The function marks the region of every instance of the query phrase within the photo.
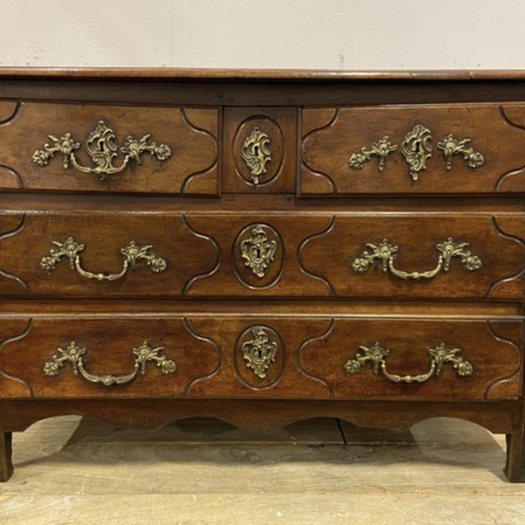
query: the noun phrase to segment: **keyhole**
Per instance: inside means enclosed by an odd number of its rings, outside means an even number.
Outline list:
[[[259,360],[262,359],[263,355],[263,353],[262,349],[258,348],[256,352],[257,352],[257,356]]]
[[[256,247],[256,256],[259,260],[261,257],[261,249],[258,247]]]
[[[259,147],[260,146],[256,145],[255,144],[254,149],[255,156],[259,156]]]
[[[102,140],[100,141],[99,142],[99,148],[100,152],[104,153],[104,144]]]
[[[417,141],[415,144],[415,151],[416,153],[420,153],[421,151],[421,141]]]

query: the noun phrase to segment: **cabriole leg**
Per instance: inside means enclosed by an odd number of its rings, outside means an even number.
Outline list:
[[[504,472],[510,482],[525,482],[525,436],[523,431],[519,431],[511,434],[506,434],[507,448],[507,460]]]
[[[9,480],[13,473],[12,454],[12,432],[0,432],[0,482],[3,482]]]

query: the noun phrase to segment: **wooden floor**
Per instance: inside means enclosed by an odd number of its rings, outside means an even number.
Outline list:
[[[204,419],[185,421],[155,432],[148,432],[108,427],[97,422],[76,417],[62,417],[41,422],[14,437],[15,476],[8,483],[0,485],[0,524],[27,525],[96,524],[245,525],[316,525],[347,524],[352,525],[437,524],[502,525],[525,524],[525,485],[506,483],[501,471],[505,460],[503,436],[494,436],[478,426],[450,419],[437,419],[421,423],[402,434],[360,430],[332,419],[309,421],[264,434],[238,430],[222,422]]]

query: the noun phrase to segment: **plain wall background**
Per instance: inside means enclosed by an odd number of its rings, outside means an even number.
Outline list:
[[[0,66],[133,66],[172,67],[361,69],[404,69],[525,68],[525,0],[208,0],[0,0]]]

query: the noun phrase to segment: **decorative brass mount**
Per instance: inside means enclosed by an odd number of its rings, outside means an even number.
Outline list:
[[[144,375],[146,371],[146,366],[148,362],[154,362],[161,370],[163,374],[171,374],[176,372],[177,368],[176,362],[167,358],[162,355],[158,355],[165,349],[162,347],[153,348],[146,340],[138,346],[133,349],[133,354],[136,356],[133,371],[129,374],[121,376],[105,375],[101,376],[89,373],[85,369],[83,358],[87,351],[86,349],[81,347],[74,342],[69,343],[66,349],[57,348],[56,353],[49,361],[45,363],[43,370],[46,376],[55,376],[59,374],[65,363],[69,362],[75,375],[79,374],[88,381],[94,383],[100,383],[105,386],[118,385],[129,383],[137,376],[139,372]]]
[[[386,160],[389,154],[397,150],[398,145],[392,145],[387,135],[377,142],[372,144],[371,148],[362,147],[361,152],[352,154],[349,160],[349,166],[358,170],[362,169],[365,163],[371,160],[372,156],[377,156],[379,161],[378,168],[381,173],[384,168]]]
[[[432,138],[431,131],[422,124],[418,124],[406,134],[401,144],[400,150],[409,168],[409,175],[413,181],[418,181],[419,173],[427,169],[426,162],[432,155]],[[484,155],[467,146],[472,140],[468,138],[460,140],[456,139],[453,134],[450,134],[436,145],[443,153],[447,171],[452,170],[452,156],[461,154],[471,169],[481,168],[485,161]],[[386,136],[372,145],[370,149],[363,147],[359,153],[353,153],[350,157],[348,162],[350,167],[357,170],[362,169],[366,162],[370,161],[373,156],[377,156],[379,160],[378,169],[381,173],[384,169],[386,160],[389,155],[397,150],[398,146],[388,141],[390,137]]]
[[[432,139],[430,130],[423,126],[418,124],[406,135],[401,145],[401,151],[409,167],[409,174],[413,181],[417,181],[419,172],[426,169],[426,160],[432,156],[431,151],[432,150],[431,139]]]
[[[242,348],[243,358],[246,362],[246,366],[252,370],[256,376],[262,379],[266,378],[266,372],[275,360],[279,345],[277,341],[271,340],[270,333],[264,326],[255,326],[251,328],[253,339],[246,341],[242,344]]]
[[[245,266],[249,267],[257,277],[262,278],[265,276],[265,271],[274,259],[278,245],[275,240],[268,240],[268,236],[265,230],[265,225],[258,225],[251,230],[251,237],[244,239],[241,243],[241,256],[244,261]]]
[[[386,369],[386,358],[389,354],[390,350],[380,345],[377,341],[372,347],[360,346],[355,358],[347,361],[344,367],[347,374],[355,374],[359,373],[364,365],[369,361],[372,365],[374,374],[378,375],[380,371],[386,378],[395,383],[411,383],[415,382],[420,383],[425,382],[434,375],[439,376],[444,364],[450,363],[453,367],[459,377],[467,377],[473,374],[473,367],[469,361],[464,360],[462,356],[458,355],[462,350],[458,348],[447,349],[444,342],[435,347],[427,350],[431,358],[431,365],[429,371],[424,374],[412,376],[407,374],[403,376],[389,373]]]
[[[477,152],[471,147],[467,147],[467,144],[472,140],[470,139],[457,140],[451,133],[445,139],[437,144],[438,149],[442,150],[446,161],[447,170],[452,169],[452,159],[453,155],[462,155],[470,168],[475,169],[481,167],[484,163],[484,157],[481,153]]]
[[[117,155],[116,136],[114,131],[101,120],[89,137],[86,143],[87,151],[96,167],[86,167],[79,164],[73,151],[80,149],[80,143],[76,142],[68,132],[61,139],[49,134],[49,138],[53,141],[52,145],[46,143],[42,150],[36,150],[33,155],[33,162],[41,166],[46,166],[50,160],[58,153],[62,155],[63,169],[68,169],[70,164],[80,172],[96,174],[102,182],[110,175],[123,171],[132,160],[141,165],[140,156],[146,152],[156,156],[159,161],[166,161],[171,155],[171,149],[165,144],[158,145],[154,142],[148,143],[151,134],[146,134],[139,140],[129,135],[120,150],[125,156],[121,165],[117,167],[113,165],[113,160]]]
[[[89,279],[95,279],[99,281],[113,281],[122,278],[130,268],[134,269],[137,263],[144,260],[154,273],[159,273],[164,272],[167,268],[167,263],[165,259],[156,256],[151,250],[153,246],[149,245],[142,247],[139,246],[133,241],[126,247],[119,251],[124,257],[123,268],[121,272],[115,274],[107,273],[93,273],[85,270],[81,267],[80,254],[86,246],[77,242],[73,237],[69,237],[65,242],[52,241],[57,248],[51,248],[49,255],[42,257],[40,264],[41,268],[48,271],[54,270],[57,264],[64,258],[67,260],[71,268],[75,270],[81,275]]]
[[[376,261],[380,261],[383,272],[391,271],[395,275],[406,280],[411,279],[416,280],[424,278],[432,278],[442,270],[448,272],[450,268],[451,259],[454,257],[460,258],[465,268],[470,271],[478,270],[482,266],[482,262],[479,256],[472,254],[468,249],[469,243],[457,243],[450,236],[447,240],[437,244],[436,249],[439,253],[438,262],[435,268],[429,271],[421,272],[416,271],[410,272],[399,270],[394,267],[394,261],[398,250],[398,246],[390,244],[387,239],[383,239],[380,243],[376,245],[371,243],[366,244],[368,250],[364,251],[360,257],[354,259],[351,265],[354,272],[361,274],[365,273],[368,269],[370,265]]]
[[[250,170],[252,182],[255,186],[261,183],[261,176],[267,172],[266,164],[271,161],[270,139],[268,135],[260,130],[258,127],[255,127],[249,136],[245,140],[241,152],[242,158]]]

